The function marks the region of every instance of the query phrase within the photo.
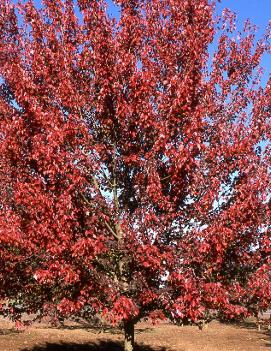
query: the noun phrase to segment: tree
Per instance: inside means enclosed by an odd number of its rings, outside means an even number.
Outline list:
[[[264,88],[260,83],[260,62],[262,55],[269,51],[269,33],[256,43],[254,28],[248,21],[239,37],[234,30],[234,15],[225,10],[220,20],[215,18],[215,4],[204,0],[118,0],[119,20],[107,15],[106,3],[99,1],[45,0],[39,10],[31,0],[15,6],[11,1],[2,1],[0,7],[0,72],[1,78],[0,115],[1,124],[0,137],[0,265],[2,312],[19,321],[22,312],[51,316],[53,320],[72,316],[88,319],[99,313],[112,324],[123,326],[125,333],[125,351],[132,351],[134,342],[134,324],[142,318],[168,318],[179,323],[200,323],[215,316],[230,318],[243,317],[269,305],[271,293],[270,266],[270,115],[271,87],[270,79]]]

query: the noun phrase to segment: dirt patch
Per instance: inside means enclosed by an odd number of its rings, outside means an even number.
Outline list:
[[[212,322],[201,331],[195,327],[180,327],[169,324],[161,324],[156,326],[146,323],[139,323],[136,328],[137,351],[271,351],[271,333],[265,329],[258,332],[253,322],[236,325],[222,324],[218,322]],[[14,330],[13,325],[9,322],[1,320],[0,323],[0,351],[118,351],[122,350],[122,341],[123,337],[122,333],[117,330],[110,330],[101,332],[95,329],[76,325],[67,325],[62,328],[50,328],[45,325],[36,325],[20,332]]]

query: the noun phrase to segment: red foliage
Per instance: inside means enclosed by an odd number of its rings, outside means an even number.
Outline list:
[[[232,13],[226,11],[218,23],[214,18],[214,5],[205,0],[189,0],[116,1],[120,7],[120,20],[110,18],[102,1],[79,1],[78,9],[72,0],[44,0],[42,9],[37,9],[31,0],[17,6],[2,0],[0,7],[0,73],[1,79],[0,102],[0,296],[7,305],[1,309],[17,318],[23,312],[51,315],[52,319],[64,316],[81,316],[88,318],[98,312],[113,323],[145,317],[158,318],[168,317],[178,321],[198,323],[216,312],[228,318],[245,315],[267,307],[271,299],[270,254],[270,144],[271,80],[262,88],[259,79],[261,56],[269,50],[268,34],[256,44],[254,28],[248,23],[238,38],[234,30]],[[210,45],[215,46],[214,37],[219,39],[213,56],[209,54]]]

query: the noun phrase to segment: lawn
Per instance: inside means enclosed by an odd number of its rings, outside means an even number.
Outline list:
[[[206,326],[202,331],[195,327],[181,327],[168,324],[161,324],[154,326],[148,323],[138,323],[136,331],[137,350],[144,351],[271,351],[271,333],[265,327],[258,331],[253,321],[237,325],[229,324],[222,324],[215,321]],[[3,319],[0,323],[0,350],[4,351],[117,351],[122,350],[122,334],[117,330],[107,330],[101,331],[97,329],[85,327],[69,323],[60,328],[53,328],[49,327],[45,324],[37,324],[24,330],[19,332],[13,329],[13,325]]]

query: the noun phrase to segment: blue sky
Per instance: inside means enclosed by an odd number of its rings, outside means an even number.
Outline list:
[[[226,7],[232,10],[238,14],[238,18],[243,21],[248,18],[250,18],[254,24],[255,24],[261,28],[265,28],[271,18],[271,0],[223,0],[219,5],[219,9]]]

